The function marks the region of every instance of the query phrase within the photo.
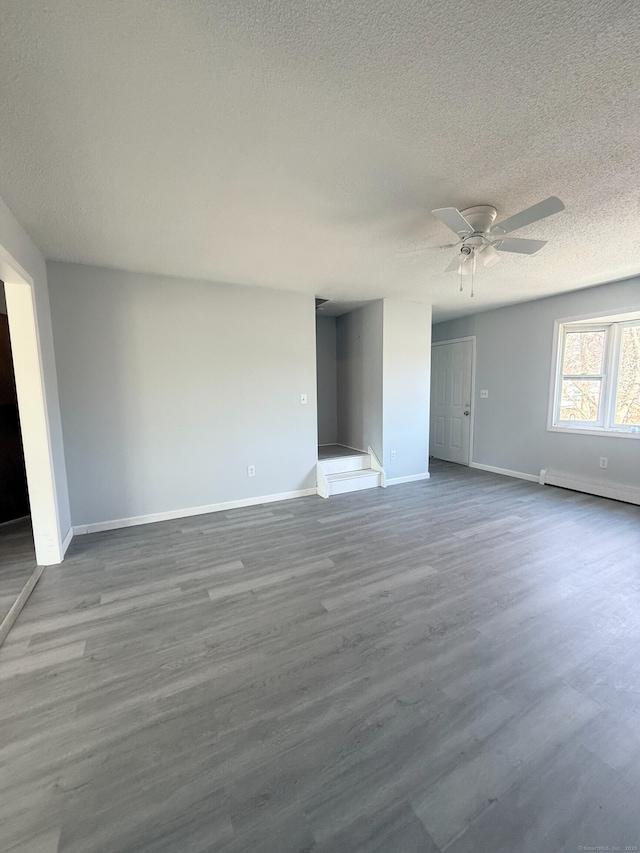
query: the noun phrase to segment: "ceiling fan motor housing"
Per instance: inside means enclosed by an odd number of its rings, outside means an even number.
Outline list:
[[[474,234],[481,235],[487,233],[495,221],[497,214],[497,209],[489,205],[478,205],[460,211],[464,217],[474,229]]]

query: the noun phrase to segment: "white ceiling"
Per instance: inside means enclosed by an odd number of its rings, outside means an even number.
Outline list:
[[[640,4],[635,0],[508,0],[493,4],[467,0],[113,0],[0,0],[0,194],[48,258],[306,292],[345,302],[391,296],[432,303],[438,320],[640,273]],[[397,258],[396,251],[418,243],[448,243],[452,234],[428,213],[434,207],[494,204],[501,219],[552,194],[564,200],[567,210],[516,235],[550,240],[535,257],[506,256],[498,266],[477,273],[475,299],[459,293],[456,273],[443,274],[452,250]]]

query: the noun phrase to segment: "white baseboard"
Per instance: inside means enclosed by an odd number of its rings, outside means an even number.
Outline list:
[[[430,479],[430,473],[429,472],[413,475],[388,479],[386,479],[386,484],[387,486],[412,482],[426,480]]]
[[[541,469],[538,481],[541,485],[552,485],[602,497],[609,498],[634,504],[640,505],[640,488],[632,486],[590,480],[546,469]]]
[[[299,490],[208,505],[207,505],[146,515],[80,525],[72,527],[73,535],[80,535],[182,518],[264,504],[317,494],[316,487]]]
[[[61,555],[63,558],[73,538],[74,533],[74,529],[70,528],[61,545]]]
[[[499,474],[525,480],[538,483],[540,478],[536,475],[528,474],[523,472],[519,472],[508,469],[471,462],[469,467],[492,473]]]

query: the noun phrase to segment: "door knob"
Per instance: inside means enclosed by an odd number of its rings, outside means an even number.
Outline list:
[[[469,416],[470,412],[469,410],[466,410],[462,413],[466,416]]]

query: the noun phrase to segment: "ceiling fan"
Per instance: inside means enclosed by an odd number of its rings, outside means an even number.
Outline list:
[[[489,205],[479,205],[460,211],[453,207],[433,210],[432,214],[455,233],[460,239],[450,247],[459,246],[459,250],[444,272],[457,271],[462,275],[473,274],[479,257],[484,267],[489,267],[501,260],[499,252],[506,252],[530,255],[540,250],[548,241],[508,237],[503,236],[566,209],[559,198],[552,196],[494,225],[497,214],[496,208]],[[413,252],[425,251],[420,249]]]

